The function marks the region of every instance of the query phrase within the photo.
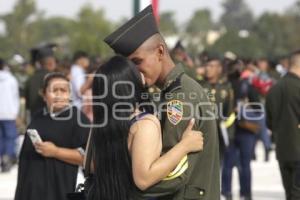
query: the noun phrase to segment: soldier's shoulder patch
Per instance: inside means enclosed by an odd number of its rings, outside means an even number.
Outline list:
[[[182,119],[183,115],[183,103],[181,101],[177,100],[172,100],[167,103],[167,113],[168,119],[173,125],[177,125]]]

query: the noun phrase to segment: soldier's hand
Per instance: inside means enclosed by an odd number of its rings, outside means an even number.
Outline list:
[[[203,135],[201,131],[198,131],[192,130],[195,123],[195,119],[191,119],[189,123],[182,136],[181,144],[182,142],[185,147],[187,152],[187,153],[196,152],[203,150],[204,140]]]

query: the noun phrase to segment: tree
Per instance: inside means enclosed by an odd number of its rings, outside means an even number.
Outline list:
[[[207,36],[208,32],[212,29],[214,25],[213,20],[212,20],[210,11],[207,9],[203,9],[201,10],[196,10],[193,15],[191,19],[187,22],[186,32],[189,39],[187,43],[188,43],[188,49],[193,52],[195,53],[203,50],[206,45],[207,41]]]
[[[203,35],[207,34],[208,31],[212,29],[213,25],[213,21],[212,20],[210,11],[207,9],[205,9],[201,10],[196,10],[192,17],[188,23],[186,30],[186,32],[190,34],[191,35],[198,35],[199,33],[203,33]]]
[[[30,23],[30,22],[36,13],[36,8],[35,1],[33,0],[18,0],[15,5],[12,13],[6,14],[8,15],[1,16],[1,21],[2,19],[5,24],[6,30],[6,34],[4,38],[2,38],[8,46],[7,46],[5,51],[8,52],[4,54],[8,54],[19,53],[26,56],[27,52],[27,51],[30,47],[29,39],[31,36],[31,31],[27,28],[27,24]]]
[[[231,30],[226,33],[220,38],[217,40],[215,44],[208,48],[209,51],[216,52],[222,54],[223,54],[228,51],[230,51],[241,57],[246,58],[256,58],[260,57],[265,56],[265,52],[263,51],[262,44],[259,39],[255,33],[249,33],[251,34],[247,37],[241,37],[241,36],[238,31]]]
[[[69,50],[70,36],[75,27],[75,21],[64,17],[55,17],[47,18],[41,17],[36,20],[29,24],[28,23],[28,28],[31,32],[30,43],[35,45],[34,46],[40,45],[44,43],[58,43],[59,45],[64,47],[64,50]]]
[[[163,34],[164,35],[172,35],[177,33],[178,31],[177,25],[175,20],[174,17],[174,12],[163,12],[165,13],[161,13],[160,18],[160,22],[159,26],[160,30]]]
[[[76,21],[74,30],[72,30],[71,39],[71,49],[74,51],[79,50],[83,50],[91,54],[96,55],[100,54],[105,56],[110,52],[108,48],[102,40],[110,33],[112,29],[112,25],[104,16],[104,10],[94,10],[91,6],[87,5],[80,10],[78,17],[78,21]]]
[[[240,30],[247,29],[245,30],[250,30],[252,26],[254,21],[252,12],[246,3],[242,0],[226,0],[222,5],[224,9],[224,13],[221,17],[220,22],[228,29]]]
[[[291,51],[299,48],[298,44],[300,43],[300,39],[297,34],[300,30],[299,20],[294,16],[285,15],[281,15],[274,13],[265,13],[258,19],[254,27],[254,31],[255,31],[263,44],[264,51],[270,56],[275,57],[287,54]]]
[[[299,0],[295,2],[291,7],[287,9],[286,13],[289,15],[295,16],[299,17],[298,19],[300,19],[300,5],[300,0]]]

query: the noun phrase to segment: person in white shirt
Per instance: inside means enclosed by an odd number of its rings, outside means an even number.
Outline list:
[[[71,68],[71,79],[72,93],[72,97],[73,105],[74,105],[79,109],[81,109],[82,105],[82,97],[85,91],[86,75],[86,70],[89,66],[90,65],[90,61],[87,53],[86,53],[82,51],[79,51],[74,54],[73,60],[73,64]]]
[[[5,67],[4,61],[0,57],[0,118],[0,147],[1,169],[2,172],[7,172],[11,169],[13,161],[16,157],[16,141],[17,135],[16,120],[18,115],[19,109],[19,90],[17,81],[15,77]]]

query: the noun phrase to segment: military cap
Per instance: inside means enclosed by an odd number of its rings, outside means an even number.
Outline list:
[[[178,41],[177,42],[173,50],[178,50],[185,51],[184,45],[183,47],[181,40],[180,42],[180,40]]]
[[[215,52],[209,52],[207,56],[207,58],[206,62],[211,62],[209,61],[217,60],[222,61],[222,57],[219,53]]]
[[[124,56],[128,56],[134,52],[139,47],[149,38],[155,34],[159,32],[153,12],[152,5],[151,4],[119,28],[104,39],[104,41],[116,52],[114,53],[120,54]]]

